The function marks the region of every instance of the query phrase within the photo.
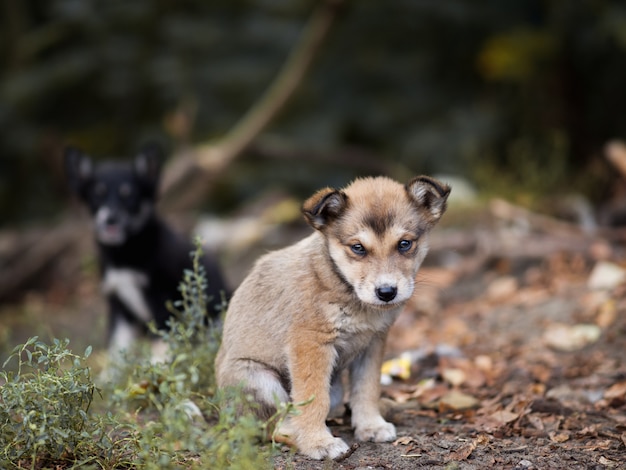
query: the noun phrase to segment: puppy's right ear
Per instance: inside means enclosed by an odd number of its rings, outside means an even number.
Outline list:
[[[134,161],[134,169],[137,175],[146,183],[157,186],[160,175],[161,167],[161,162],[163,159],[162,151],[159,145],[153,142],[144,145]]]
[[[344,192],[330,188],[325,188],[317,192],[303,203],[302,211],[308,223],[314,228],[318,230],[322,230],[330,222],[339,216],[347,206],[348,200],[347,196]]]
[[[79,149],[69,146],[64,150],[64,159],[65,171],[69,184],[69,185],[73,192],[80,195],[86,183],[91,180],[93,173],[93,164],[90,158],[82,153]]]

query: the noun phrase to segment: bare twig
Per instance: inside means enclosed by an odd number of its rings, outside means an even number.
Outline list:
[[[350,447],[346,452],[335,458],[335,462],[340,462],[347,459],[348,458],[359,448],[359,444],[355,442]]]
[[[204,195],[213,180],[239,155],[245,150],[258,135],[280,112],[294,93],[308,72],[335,18],[343,0],[325,0],[318,3],[298,42],[292,50],[279,74],[259,100],[241,119],[224,138],[216,142],[202,144],[184,154],[177,156],[164,175],[163,182],[163,194],[167,205],[172,208],[181,209],[189,207]]]

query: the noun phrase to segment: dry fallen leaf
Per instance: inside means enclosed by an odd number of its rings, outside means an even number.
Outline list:
[[[613,441],[610,439],[603,439],[605,440],[594,441],[594,444],[584,446],[585,449],[590,451],[605,450],[610,450],[613,445]]]
[[[562,428],[563,423],[563,419],[561,416],[549,415],[543,415],[542,418],[543,430],[549,433],[554,432]]]
[[[499,427],[503,425],[514,421],[519,418],[520,415],[521,414],[504,409],[494,412],[490,416],[494,423],[496,423]]]
[[[446,368],[441,371],[442,378],[447,382],[454,387],[458,387],[464,383],[466,379],[466,374],[461,369],[455,368]]]
[[[552,442],[558,443],[562,443],[567,441],[571,438],[570,437],[569,433],[563,432],[562,433],[550,432],[549,437]]]
[[[611,468],[615,468],[619,466],[621,462],[618,462],[608,459],[603,456],[601,456],[598,461],[598,463],[607,467]]]
[[[574,388],[567,384],[561,384],[547,391],[545,395],[546,398],[558,401],[561,405],[575,408],[580,406],[584,406],[589,403],[589,396],[584,389]]]
[[[471,454],[476,447],[476,445],[473,441],[463,446],[459,449],[455,451],[450,453],[449,458],[451,460],[457,461],[466,460]]]
[[[479,416],[474,420],[474,426],[478,429],[482,431],[489,432],[494,432],[504,427],[507,422],[511,422],[518,418],[518,415],[505,411],[501,411],[489,415]]]
[[[417,441],[411,436],[402,436],[398,438],[391,444],[395,446],[402,445],[417,444]]]
[[[456,390],[452,390],[444,395],[439,401],[439,407],[440,411],[455,411],[468,409],[476,406],[480,403],[475,397]]]
[[[617,308],[616,303],[614,299],[608,299],[599,307],[598,312],[596,316],[596,324],[600,327],[605,329],[611,326],[615,321],[617,317]]]
[[[598,431],[599,425],[595,424],[597,425],[593,425],[587,426],[580,430],[577,434],[579,436],[585,436],[598,437]]]
[[[449,455],[449,460],[459,461],[468,459],[469,457],[478,445],[485,445],[489,443],[489,438],[486,434],[481,434],[471,441]]]
[[[487,299],[491,301],[502,301],[513,295],[518,289],[518,283],[515,277],[511,276],[505,276],[496,279],[487,287],[486,294]]]
[[[414,389],[411,394],[411,398],[419,398],[421,402],[426,402],[434,400],[432,399],[437,399],[448,391],[448,387],[443,384],[437,382],[437,380],[433,378],[429,378],[423,380],[416,384]],[[433,392],[434,390],[434,395],[431,396],[429,392]]]
[[[469,387],[471,389],[477,389],[483,387],[486,382],[486,376],[484,371],[474,361],[464,357],[441,357],[439,361],[439,365],[442,377],[445,381],[454,387],[458,387],[462,385]]]
[[[626,280],[626,271],[621,267],[613,263],[604,261],[599,261],[594,267],[588,279],[588,288],[595,290],[609,290],[616,287]]]
[[[533,414],[529,414],[526,418],[531,425],[536,429],[542,432],[545,428],[543,421],[539,415]]]
[[[611,401],[615,400],[618,401],[622,401],[626,400],[626,381],[616,383],[607,389],[604,393],[604,399]]]
[[[490,373],[494,370],[494,365],[493,361],[491,357],[486,355],[477,355],[474,360],[475,365],[482,371],[486,373]]]
[[[551,348],[561,351],[574,351],[579,350],[589,344],[596,342],[599,338],[601,334],[601,330],[597,325],[589,324],[565,325],[567,324],[552,324],[546,330],[543,335],[544,342]]]
[[[438,384],[434,383],[432,386],[418,390],[416,390],[414,397],[418,400],[419,404],[426,407],[430,406],[431,407],[436,406],[435,402],[448,393],[449,389],[446,385],[442,384]]]

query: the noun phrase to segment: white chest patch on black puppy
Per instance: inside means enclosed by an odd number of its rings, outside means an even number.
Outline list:
[[[152,320],[152,316],[149,308],[144,296],[142,289],[148,285],[148,279],[146,275],[137,271],[130,269],[107,269],[102,283],[104,293],[108,295],[115,294],[133,314],[139,320],[146,323]]]

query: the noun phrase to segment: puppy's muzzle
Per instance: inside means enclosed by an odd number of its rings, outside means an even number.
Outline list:
[[[100,242],[106,245],[118,245],[124,242],[126,238],[125,218],[120,212],[107,206],[103,206],[97,211],[95,221],[97,237]]]
[[[396,297],[397,293],[397,287],[393,286],[386,285],[376,288],[375,292],[378,299],[384,302],[390,302]]]

